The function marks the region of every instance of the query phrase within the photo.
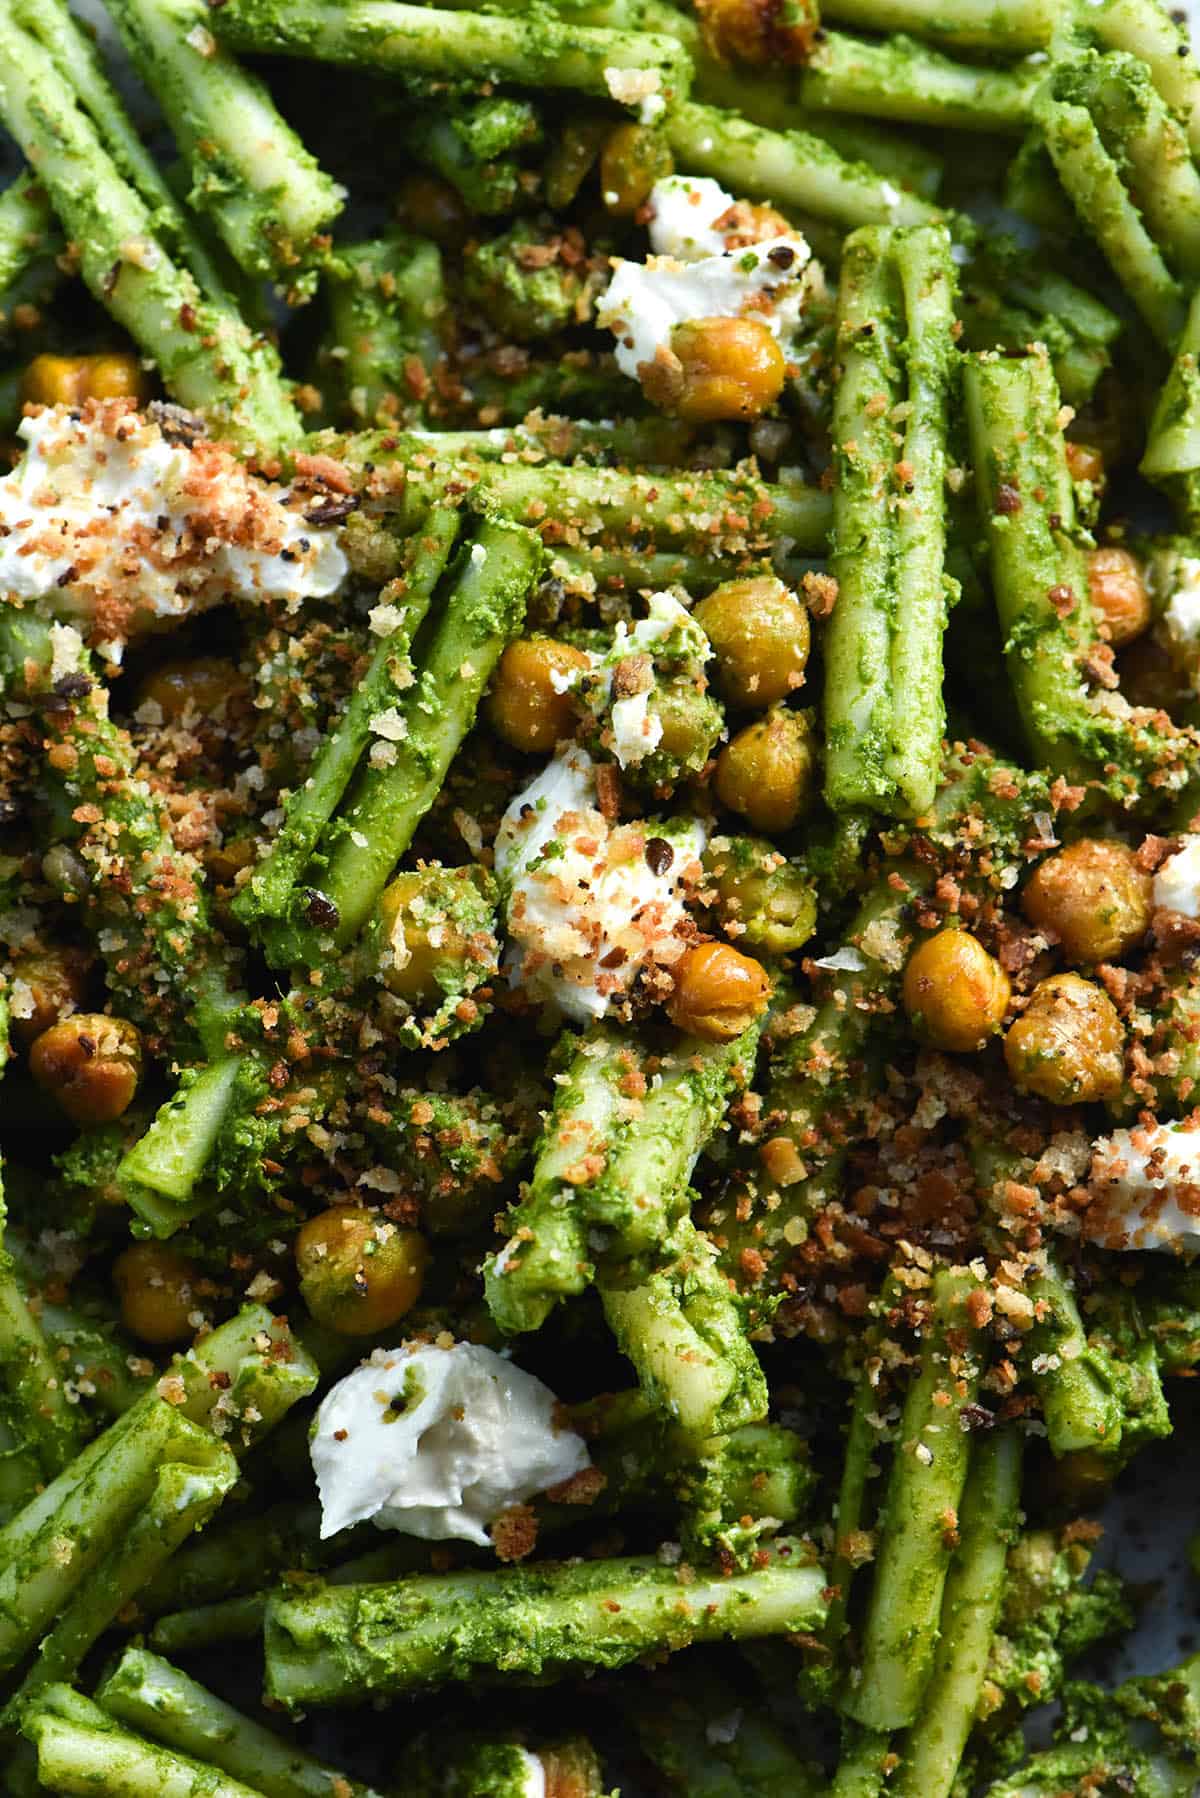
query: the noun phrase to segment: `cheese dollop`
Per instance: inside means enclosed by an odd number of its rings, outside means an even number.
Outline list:
[[[1105,1248],[1191,1252],[1200,1249],[1200,1123],[1189,1121],[1119,1130],[1094,1144],[1089,1188],[1093,1196],[1082,1218],[1083,1236]]]
[[[1155,875],[1152,892],[1153,902],[1156,907],[1180,913],[1190,918],[1200,917],[1200,835],[1184,836],[1180,849],[1163,862]]]
[[[58,615],[81,624],[96,643],[114,647],[158,621],[174,620],[227,599],[281,599],[297,607],[304,597],[329,595],[339,586],[349,569],[335,530],[308,522],[291,495],[288,490],[254,475],[225,447],[134,410],[126,401],[44,409],[24,419],[18,429],[27,452],[0,484],[0,594],[6,599],[33,599],[52,594]]]
[[[501,822],[495,844],[495,870],[506,893],[505,912],[509,941],[504,964],[512,985],[557,1006],[566,1017],[580,1023],[605,1016],[614,998],[627,991],[649,962],[668,967],[681,956],[691,937],[684,896],[701,875],[699,859],[706,841],[702,827],[694,819],[613,824],[598,808],[595,765],[583,749],[570,748],[557,755],[510,805]]]
[[[653,363],[660,349],[668,349],[675,325],[699,318],[748,316],[767,327],[786,347],[799,329],[813,274],[809,244],[798,234],[776,236],[747,244],[733,216],[726,225],[723,216],[737,205],[715,182],[669,178],[654,185],[649,202],[654,214],[651,242],[667,246],[667,253],[652,254],[644,264],[615,257],[613,278],[597,309],[598,322],[617,336],[615,358],[622,372],[635,379],[643,364]]]
[[[322,1539],[363,1520],[428,1540],[461,1539],[487,1545],[487,1527],[508,1509],[581,1472],[591,1463],[582,1437],[558,1423],[558,1400],[542,1382],[486,1347],[461,1342],[446,1348],[417,1343],[380,1351],[330,1390],[319,1410],[310,1450],[322,1507]]]

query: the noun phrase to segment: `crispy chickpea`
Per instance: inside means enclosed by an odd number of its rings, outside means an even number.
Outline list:
[[[572,645],[542,637],[525,637],[510,643],[502,656],[491,685],[487,704],[488,716],[497,733],[514,748],[529,753],[551,753],[559,739],[570,736],[575,714],[571,692],[558,690],[564,679],[589,667],[588,656]]]
[[[174,725],[190,715],[209,722],[235,706],[248,705],[250,697],[247,682],[234,664],[225,658],[206,656],[164,663],[147,675],[138,689],[138,703],[153,702],[160,707],[164,722]]]
[[[343,1335],[373,1335],[392,1326],[411,1309],[420,1295],[429,1252],[424,1238],[418,1231],[402,1229],[365,1209],[349,1205],[330,1208],[307,1221],[296,1238],[295,1253],[302,1295],[316,1322]]]
[[[96,1125],[114,1121],[125,1112],[137,1091],[142,1065],[141,1038],[135,1026],[125,1019],[99,1014],[76,1013],[56,1023],[36,1038],[29,1051],[29,1066],[34,1079],[55,1098],[62,1110],[78,1125]]]
[[[497,946],[492,930],[494,914],[481,884],[488,877],[470,864],[458,869],[435,869],[430,876],[417,870],[401,873],[386,888],[380,902],[380,972],[386,988],[415,1008],[437,1000],[442,993],[464,985],[463,971],[472,963],[481,975],[496,964]]]
[[[817,766],[811,724],[808,714],[777,706],[736,735],[718,757],[715,779],[716,794],[725,806],[745,817],[755,828],[771,834],[791,828],[805,810],[811,796]]]
[[[87,987],[88,956],[77,948],[50,947],[31,951],[14,958],[11,1028],[14,1039],[26,1048],[68,1013],[75,1011],[83,1002]]]
[[[1022,908],[1031,923],[1058,936],[1067,959],[1080,966],[1119,958],[1143,938],[1149,925],[1152,906],[1152,879],[1138,864],[1134,850],[1119,840],[1084,838],[1072,844],[1042,862],[1023,889]]]
[[[667,1008],[672,1022],[681,1030],[709,1041],[730,1041],[741,1034],[765,1010],[772,987],[762,964],[723,943],[707,942],[688,949],[673,970],[675,986]]]
[[[1126,549],[1114,545],[1099,547],[1088,554],[1088,583],[1091,602],[1098,617],[1108,628],[1108,639],[1114,647],[1120,648],[1142,634],[1151,623],[1151,604],[1141,565],[1136,557]]]
[[[692,424],[757,418],[777,402],[786,380],[786,361],[779,344],[766,325],[750,317],[721,317],[696,319],[677,325],[672,333],[670,351],[639,367],[643,390],[653,405]]]
[[[113,1280],[119,1299],[122,1321],[130,1332],[144,1342],[161,1345],[184,1341],[194,1335],[196,1326],[191,1320],[200,1308],[194,1288],[197,1272],[192,1263],[164,1244],[137,1243],[124,1250],[113,1265]]]
[[[1001,966],[968,931],[947,927],[922,942],[910,956],[905,970],[902,991],[904,1007],[924,1038],[936,1049],[966,1054],[981,1049],[1000,1027],[1010,998],[1010,980]]]
[[[416,232],[445,247],[459,248],[470,232],[471,216],[458,191],[447,182],[428,174],[412,174],[402,182],[398,197],[398,208],[403,221]]]
[[[1114,1005],[1101,988],[1073,973],[1061,973],[1039,982],[1024,1013],[1010,1026],[1003,1046],[1008,1070],[1017,1087],[1060,1105],[1083,1103],[1112,1098],[1120,1091],[1123,1071],[1124,1031]]]
[[[815,0],[695,0],[706,44],[716,56],[760,65],[804,63],[811,52],[819,20]]]
[[[618,125],[608,136],[601,152],[599,169],[602,198],[606,209],[616,217],[632,217],[646,200],[656,182],[673,173],[673,158],[661,134],[649,127],[631,121]]]
[[[787,697],[802,684],[810,647],[810,629],[807,609],[781,580],[771,575],[726,582],[716,588],[696,607],[693,615],[708,636],[716,656],[719,685],[729,703],[756,710],[765,709]]]
[[[1103,486],[1106,479],[1104,456],[1099,448],[1091,444],[1069,440],[1065,447],[1068,469],[1073,482],[1080,485],[1087,484],[1097,487]]]
[[[62,356],[46,353],[36,356],[26,368],[22,381],[22,398],[25,403],[47,405],[78,405],[89,399],[99,400],[119,398],[144,399],[149,391],[138,357],[129,352],[110,352],[87,355]]]
[[[718,838],[711,841],[705,857],[705,869],[714,886],[721,927],[742,946],[777,955],[792,954],[807,942],[815,930],[818,915],[817,892],[811,879],[800,865],[789,860],[768,843],[745,837],[735,839]]]

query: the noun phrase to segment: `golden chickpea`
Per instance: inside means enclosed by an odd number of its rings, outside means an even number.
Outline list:
[[[415,1230],[402,1229],[362,1208],[349,1205],[330,1208],[310,1219],[298,1233],[295,1250],[302,1295],[316,1322],[343,1335],[374,1335],[392,1326],[410,1310],[420,1296],[429,1253],[425,1239]]]
[[[696,0],[696,8],[706,42],[715,56],[761,65],[803,63],[811,53],[819,18],[815,0]]]
[[[766,1008],[772,987],[763,965],[725,943],[707,942],[688,949],[673,970],[675,987],[667,1008],[672,1022],[681,1030],[709,1041],[730,1041],[743,1033]]]
[[[53,1096],[63,1111],[78,1125],[96,1125],[114,1121],[125,1112],[137,1091],[142,1065],[141,1038],[135,1026],[125,1019],[99,1014],[75,1013],[53,1025],[34,1040],[29,1052],[29,1066],[34,1079]]]
[[[1021,903],[1026,916],[1035,926],[1057,935],[1067,960],[1085,966],[1118,958],[1139,943],[1148,929],[1152,906],[1152,879],[1138,864],[1134,850],[1117,839],[1080,839],[1042,862],[1024,888]]]
[[[603,202],[609,212],[618,217],[632,217],[646,200],[656,182],[672,174],[673,162],[670,150],[659,132],[638,123],[626,122],[616,127],[605,141],[600,158],[600,179]]]
[[[140,401],[148,396],[149,388],[137,356],[127,352],[111,352],[89,355],[62,356],[45,353],[35,357],[26,368],[22,381],[22,400],[29,404],[74,406],[89,400],[128,398]]]
[[[640,366],[639,373],[645,394],[653,405],[692,424],[757,418],[777,402],[786,380],[786,361],[779,344],[766,325],[750,317],[717,317],[693,320],[677,325],[672,333],[670,352]]]
[[[716,656],[719,685],[729,703],[758,711],[788,697],[802,684],[810,647],[810,629],[807,609],[781,580],[771,575],[726,582],[715,589],[696,608],[693,615],[708,636]]]
[[[211,656],[164,663],[147,675],[138,689],[138,703],[154,702],[160,707],[165,724],[175,724],[187,718],[210,723],[234,709],[250,705],[250,694],[247,681],[234,664],[225,658]]]
[[[191,1321],[201,1307],[194,1288],[198,1270],[185,1258],[163,1244],[137,1243],[125,1250],[113,1265],[113,1280],[119,1299],[122,1320],[128,1330],[140,1340],[158,1345],[180,1342],[194,1335],[196,1326]]]
[[[81,949],[52,947],[30,951],[14,958],[11,1029],[14,1040],[26,1048],[65,1014],[76,1010],[85,999],[89,959]]]
[[[1095,487],[1102,487],[1106,479],[1104,456],[1101,450],[1094,445],[1080,442],[1068,441],[1065,446],[1068,468],[1072,481],[1077,484],[1089,484]]]
[[[559,740],[570,735],[576,714],[571,692],[558,690],[562,681],[573,674],[586,671],[590,664],[584,652],[569,644],[542,637],[526,637],[512,642],[504,651],[491,685],[487,705],[489,719],[502,740],[527,753],[550,754]]]
[[[769,834],[787,830],[796,823],[810,801],[816,768],[816,758],[809,715],[778,706],[737,734],[719,755],[715,778],[715,789],[722,804],[745,817],[754,827]]]
[[[910,956],[905,970],[902,992],[905,1009],[924,1037],[936,1049],[966,1054],[981,1049],[1002,1023],[1011,992],[1009,977],[1002,967],[968,931],[947,927],[921,943]]]
[[[1088,584],[1092,605],[1098,617],[1108,628],[1108,639],[1115,648],[1120,648],[1142,634],[1151,623],[1151,603],[1141,565],[1132,553],[1118,546],[1103,546],[1088,554]]]
[[[775,955],[792,954],[810,939],[816,927],[818,911],[816,886],[801,865],[785,857],[769,843],[746,837],[735,838],[719,837],[711,841],[705,856],[705,872],[713,884],[722,927],[742,946]]]
[[[1114,1005],[1101,988],[1075,974],[1065,972],[1039,982],[1024,1013],[1010,1027],[1003,1047],[1009,1072],[1017,1087],[1061,1106],[1114,1098],[1120,1090],[1123,1072],[1124,1031]]]
[[[470,232],[471,215],[457,190],[447,182],[428,174],[412,174],[402,182],[398,197],[398,210],[403,221],[415,232],[445,247],[459,249]]]
[[[498,949],[492,930],[495,915],[479,881],[488,878],[470,864],[461,868],[403,872],[388,885],[380,901],[380,973],[388,990],[415,1008],[438,1000],[442,993],[474,983],[462,980],[463,970],[472,963],[481,973],[495,967]]]

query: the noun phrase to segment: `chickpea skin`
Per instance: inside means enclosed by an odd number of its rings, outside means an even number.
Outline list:
[[[754,828],[769,834],[789,830],[807,808],[817,767],[809,715],[777,706],[736,735],[719,755],[714,784],[721,803],[746,818]]]
[[[47,947],[30,951],[15,958],[13,964],[13,1004],[10,1028],[15,1041],[25,1047],[82,1004],[86,994],[88,958],[84,952],[76,948]],[[19,997],[31,1008],[22,1012]]]
[[[511,642],[502,655],[488,694],[487,709],[491,723],[503,740],[523,753],[552,753],[558,741],[570,735],[576,716],[571,692],[559,690],[566,678],[587,670],[591,663],[585,653],[572,645],[541,637],[524,637]]]
[[[1151,604],[1141,564],[1131,552],[1119,546],[1112,545],[1098,548],[1090,552],[1087,559],[1087,578],[1092,605],[1099,618],[1108,628],[1108,639],[1114,648],[1121,648],[1142,634],[1151,622]]]
[[[23,402],[30,404],[55,405],[78,405],[88,399],[99,400],[119,398],[144,399],[149,391],[138,357],[129,352],[108,352],[88,355],[62,356],[45,353],[34,357],[24,372],[21,389]]]
[[[29,1054],[30,1071],[37,1083],[50,1093],[67,1116],[82,1127],[112,1122],[124,1113],[136,1094],[142,1067],[141,1037],[135,1026],[125,1019],[99,1014],[76,1013],[51,1026],[33,1041]]]
[[[308,1220],[297,1235],[295,1253],[302,1295],[316,1322],[338,1333],[353,1336],[375,1334],[392,1326],[410,1310],[420,1296],[429,1253],[424,1237],[417,1231],[401,1228],[362,1208],[348,1205],[333,1207]]]
[[[1017,1087],[1061,1106],[1114,1098],[1120,1090],[1123,1073],[1124,1031],[1115,1007],[1101,988],[1073,973],[1061,973],[1039,982],[1024,1013],[1010,1027],[1003,1047],[1009,1072]]]
[[[766,325],[754,318],[722,316],[692,320],[675,326],[669,351],[642,365],[638,370],[647,399],[661,410],[692,424],[751,419],[759,417],[778,401],[786,379],[786,361],[781,347]]]
[[[399,190],[398,204],[401,217],[411,229],[445,247],[459,248],[470,232],[471,215],[457,190],[445,181],[429,174],[412,174],[404,180]]]
[[[1041,863],[1024,888],[1021,903],[1028,920],[1059,937],[1065,956],[1074,964],[1086,966],[1120,957],[1139,943],[1148,929],[1152,907],[1152,879],[1138,864],[1133,849],[1116,839],[1080,839]]]
[[[704,630],[715,652],[719,686],[728,703],[753,710],[765,709],[786,698],[802,684],[810,648],[810,629],[807,609],[782,581],[770,575],[726,582],[714,589],[695,609],[693,616]]]
[[[112,1275],[119,1301],[122,1321],[131,1334],[144,1342],[161,1345],[184,1341],[194,1336],[196,1326],[191,1322],[199,1307],[194,1288],[197,1271],[192,1263],[164,1244],[136,1243],[125,1250],[114,1263]]]
[[[902,992],[905,1009],[927,1042],[937,1049],[958,1053],[977,1052],[1001,1026],[1011,992],[1009,977],[1001,966],[968,931],[947,927],[921,943],[910,957],[905,970]]]
[[[763,965],[725,943],[707,942],[688,949],[673,970],[675,987],[667,1006],[669,1018],[682,1032],[716,1042],[729,1042],[743,1033],[766,1008],[772,987]]]
[[[618,217],[632,217],[647,199],[654,184],[672,173],[674,160],[661,134],[646,126],[630,121],[617,126],[607,138],[601,152],[599,166],[601,193],[604,204],[609,213]]]

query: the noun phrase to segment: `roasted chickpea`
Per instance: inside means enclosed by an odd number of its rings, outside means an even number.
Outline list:
[[[452,869],[436,868],[401,873],[387,886],[380,902],[380,974],[388,990],[417,1009],[453,990],[468,990],[497,967],[498,945],[493,933],[494,912],[484,885],[490,878],[484,871],[470,865]]]
[[[247,681],[234,664],[225,658],[210,656],[164,663],[147,675],[138,689],[138,704],[153,702],[159,706],[165,723],[175,724],[189,717],[210,722],[234,708],[247,706],[251,700]]]
[[[99,400],[121,398],[140,400],[148,396],[149,389],[137,355],[125,352],[111,352],[89,355],[62,356],[46,353],[36,356],[26,368],[22,382],[22,399],[29,404],[77,406],[87,399]]]
[[[302,1295],[317,1323],[344,1335],[373,1335],[392,1326],[411,1309],[420,1295],[429,1254],[425,1239],[418,1231],[402,1229],[365,1209],[349,1205],[332,1207],[309,1220],[297,1235],[295,1253]]]
[[[1020,1088],[1061,1106],[1113,1098],[1120,1090],[1123,1072],[1124,1031],[1115,1007],[1101,988],[1073,973],[1061,973],[1039,982],[1024,1013],[1009,1028],[1003,1048],[1012,1080]]]
[[[1149,925],[1152,906],[1152,879],[1138,864],[1134,850],[1117,839],[1080,839],[1043,861],[1023,888],[1022,909],[1033,924],[1058,936],[1068,961],[1084,966],[1121,957],[1143,938]]]
[[[902,992],[905,1009],[923,1036],[934,1048],[962,1054],[977,1051],[1000,1027],[1010,998],[1010,980],[1001,966],[968,931],[947,927],[922,942],[910,956],[905,970]]]
[[[1065,446],[1068,469],[1073,482],[1077,484],[1088,484],[1094,487],[1103,487],[1106,477],[1103,452],[1096,446],[1082,442],[1068,441]]]
[[[700,772],[706,765],[724,728],[724,713],[712,696],[687,680],[674,680],[659,684],[652,693],[649,709],[662,729],[656,750],[643,766],[648,774],[670,781]]]
[[[737,734],[719,755],[715,778],[716,793],[723,804],[746,818],[754,828],[771,834],[789,829],[803,813],[811,797],[816,770],[816,757],[809,714],[778,706]]]
[[[688,949],[673,970],[675,986],[667,1007],[672,1022],[681,1030],[709,1041],[730,1041],[743,1033],[766,1008],[772,987],[762,964],[723,943],[707,942]]]
[[[1142,634],[1151,623],[1151,604],[1141,564],[1132,553],[1118,546],[1105,546],[1090,552],[1087,560],[1089,595],[1098,619],[1107,626],[1109,642],[1116,648],[1121,648]]]
[[[807,609],[781,580],[771,575],[726,582],[715,589],[696,607],[693,615],[706,633],[715,652],[719,686],[730,704],[762,710],[788,697],[802,684],[810,647],[810,629]]]
[[[89,964],[87,954],[76,948],[47,948],[30,951],[13,959],[13,971],[11,1029],[14,1040],[27,1047],[68,1013],[75,1011],[85,999]]]
[[[757,418],[777,402],[786,380],[786,361],[779,344],[766,325],[752,317],[720,317],[691,320],[674,327],[669,351],[639,368],[644,393],[653,405],[692,424]]]
[[[661,134],[649,127],[633,122],[626,122],[616,127],[607,138],[600,155],[600,179],[603,202],[609,212],[618,217],[632,217],[646,200],[656,182],[672,174],[673,162],[670,151]]]
[[[505,650],[494,675],[487,701],[488,717],[499,735],[511,746],[528,753],[550,754],[559,740],[571,734],[575,713],[571,692],[558,690],[565,678],[587,670],[590,664],[584,652],[569,644],[542,637],[526,637],[512,642]]]
[[[137,1091],[142,1065],[141,1038],[135,1026],[125,1019],[99,1014],[75,1013],[53,1025],[34,1040],[29,1052],[29,1066],[34,1079],[54,1097],[63,1111],[78,1125],[96,1125],[114,1121],[125,1112]]]
[[[819,21],[816,0],[695,0],[706,44],[715,56],[760,65],[803,63],[810,55]]]
[[[447,248],[459,248],[470,232],[471,215],[457,190],[447,182],[428,174],[413,174],[404,179],[399,189],[398,208],[402,220],[415,232]]]
[[[183,1341],[193,1336],[198,1325],[192,1322],[201,1308],[193,1286],[198,1275],[193,1263],[163,1244],[135,1243],[123,1252],[113,1265],[113,1280],[119,1299],[122,1320],[129,1331],[142,1341],[158,1345]]]
[[[721,925],[739,945],[778,956],[793,953],[807,942],[815,930],[818,912],[816,888],[803,868],[777,851],[772,844],[747,837],[712,839],[705,857],[705,872],[714,885]]]

